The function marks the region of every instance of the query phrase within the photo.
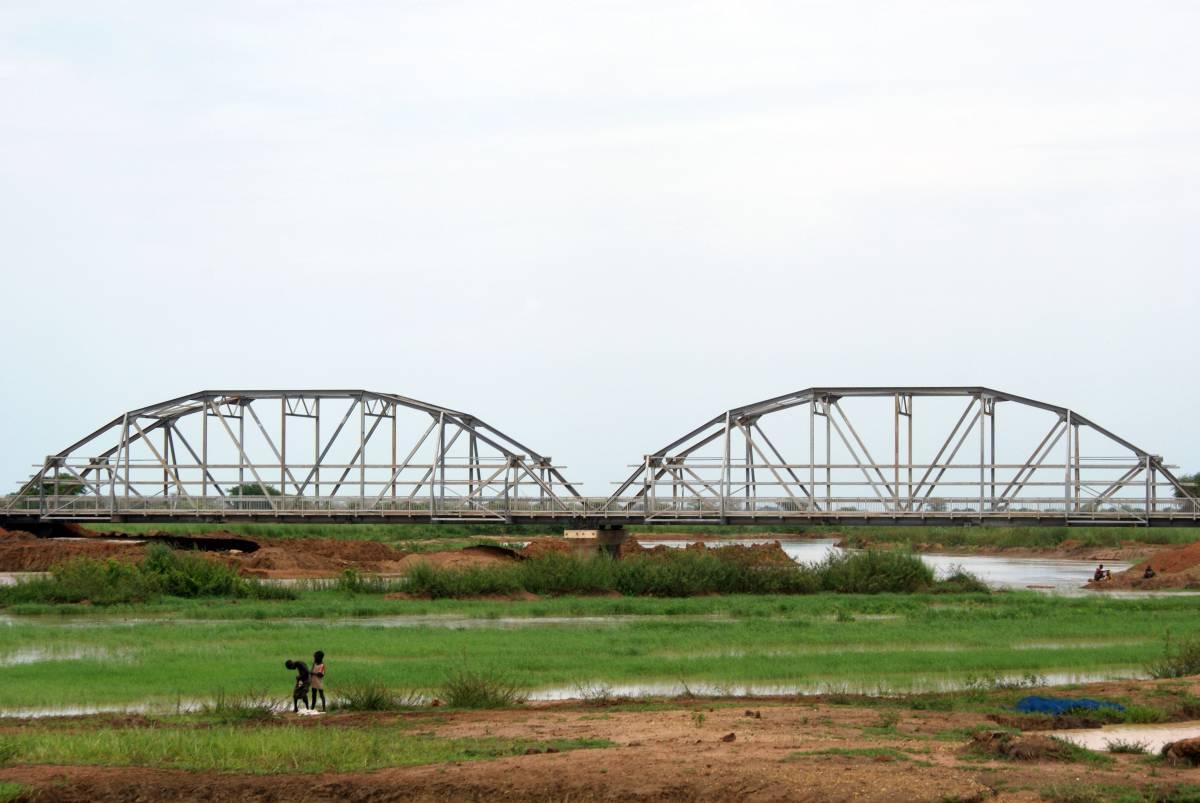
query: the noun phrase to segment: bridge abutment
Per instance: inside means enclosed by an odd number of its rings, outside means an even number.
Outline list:
[[[599,554],[607,554],[613,557],[618,557],[621,544],[625,541],[627,534],[623,526],[595,529],[570,529],[564,530],[563,536],[571,547],[573,553],[580,556],[591,556]]]

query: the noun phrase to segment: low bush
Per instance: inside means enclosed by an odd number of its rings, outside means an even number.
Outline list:
[[[868,550],[856,553],[832,554],[815,567],[820,580],[820,590],[844,593],[883,593],[916,592],[931,589],[934,585],[934,571],[918,557],[909,553],[879,550]]]
[[[1161,658],[1149,664],[1146,668],[1151,677],[1158,679],[1184,677],[1200,674],[1200,635],[1192,635],[1173,643],[1168,633],[1164,646],[1163,654]]]
[[[362,683],[340,686],[331,701],[333,709],[347,711],[388,711],[416,707],[423,703],[423,696],[416,692],[406,690],[402,691],[393,690],[377,682],[370,681]]]
[[[270,719],[276,714],[277,703],[265,693],[229,695],[220,690],[213,699],[201,706],[200,713],[222,722],[234,722]]]
[[[456,708],[489,709],[509,707],[524,702],[525,695],[516,684],[496,673],[463,668],[456,671],[446,678],[439,695],[446,704]]]
[[[86,601],[97,606],[146,601],[162,596],[191,598],[204,597],[237,597],[259,599],[293,599],[297,596],[293,590],[239,577],[232,567],[198,553],[180,552],[158,543],[147,547],[146,556],[138,563],[77,557],[52,567],[49,577],[30,579],[9,587],[0,588],[0,603],[76,603]]]

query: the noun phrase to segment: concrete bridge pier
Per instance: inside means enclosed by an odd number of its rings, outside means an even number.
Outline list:
[[[571,547],[573,553],[579,556],[591,556],[599,554],[608,554],[615,558],[619,556],[619,550],[627,535],[623,526],[616,526],[599,529],[570,529],[564,530],[564,538]]]

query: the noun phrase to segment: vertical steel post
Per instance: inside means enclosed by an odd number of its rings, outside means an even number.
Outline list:
[[[38,483],[39,501],[39,515],[44,517],[47,513],[46,486],[47,474],[49,467],[52,463],[52,457],[48,456],[44,459],[43,466],[40,475],[40,479]]]
[[[124,502],[127,507],[130,493],[131,478],[130,477],[130,462],[129,421],[127,413],[124,418],[124,423],[122,441],[122,448],[124,456]]]
[[[900,508],[899,494],[900,484],[900,412],[901,408],[900,399],[900,393],[894,394],[894,469],[893,500],[893,512],[899,512]]]
[[[245,431],[245,413],[244,402],[239,405],[238,428],[239,426],[238,437],[239,446],[238,450],[239,456],[238,474],[239,496],[245,497],[244,487],[245,441],[244,433]],[[261,493],[266,493],[265,489],[260,489]]]
[[[170,452],[169,429],[165,425],[163,428],[163,461],[162,492],[165,501],[169,494],[169,469],[170,460],[169,456]]]
[[[810,470],[809,474],[810,504],[814,509],[816,508],[815,465],[815,396],[810,398],[809,405],[809,431],[810,441],[809,446]]]
[[[742,431],[745,444],[745,465],[744,469],[745,479],[745,484],[744,495],[749,505],[752,495],[752,487],[754,484],[754,475],[752,466],[753,460],[752,448],[750,439],[750,435],[747,429],[743,428]],[[757,495],[757,490],[755,486],[753,489],[753,495],[756,501]]]
[[[822,409],[826,420],[825,431],[826,459],[826,507],[827,511],[832,511],[832,487],[831,480],[832,470],[831,447],[832,442],[831,411],[828,399],[827,398],[822,401]]]
[[[913,484],[913,422],[914,410],[913,405],[914,397],[910,394],[907,401],[908,407],[907,434],[907,462],[908,466],[907,473],[908,498],[907,509],[912,510]]]
[[[209,410],[208,397],[203,398],[203,406],[201,424],[201,452],[202,474],[202,483],[201,494],[204,505],[207,509],[207,493],[209,473],[208,462],[208,426]]]
[[[359,397],[360,417],[359,473],[359,484],[360,510],[365,507],[366,461],[365,449],[366,447],[366,408],[367,402],[365,394]]]
[[[731,430],[730,423],[730,413],[726,411],[724,427],[723,461],[722,463],[721,486],[722,487],[720,513],[723,524],[727,515],[727,504],[730,488]]]
[[[1068,436],[1064,439],[1066,446],[1066,452],[1064,464],[1064,516],[1069,519],[1071,492],[1071,478],[1072,444],[1071,432],[1072,420],[1072,413],[1069,409],[1066,414],[1066,427],[1065,432]]]
[[[281,495],[287,497],[286,474],[286,431],[287,409],[287,400],[286,396],[281,396],[280,439],[279,449],[280,457],[280,487]]]
[[[1145,509],[1147,520],[1147,526],[1149,523],[1149,518],[1153,511],[1151,497],[1152,489],[1152,476],[1151,459],[1149,455],[1146,455],[1144,473],[1145,471]]]
[[[996,500],[995,496],[996,488],[996,465],[997,461],[996,452],[996,400],[993,398],[990,420],[990,496],[989,509],[994,511],[996,507]]]
[[[1079,457],[1079,426],[1077,423],[1075,426],[1075,509],[1077,512],[1080,508],[1080,498],[1082,490],[1082,485],[1080,477],[1080,469],[1081,469]]]
[[[320,450],[320,396],[314,398],[314,452],[312,476],[313,476],[314,498],[319,500],[320,494]]]
[[[981,419],[979,431],[980,435],[979,442],[979,488],[978,511],[981,518],[984,511],[985,479],[985,441],[988,407],[986,398],[980,394],[979,399]]]
[[[391,485],[391,495],[395,500],[396,494],[396,488],[397,484],[395,475],[397,470],[397,448],[398,426],[397,418],[398,406],[394,401],[391,405],[391,458],[390,475],[393,479]]]

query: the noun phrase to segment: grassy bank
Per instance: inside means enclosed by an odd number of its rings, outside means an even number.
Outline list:
[[[937,544],[957,548],[1005,547],[1014,548],[1054,548],[1072,540],[1083,546],[1109,547],[1131,542],[1159,545],[1189,543],[1200,539],[1200,528],[1178,527],[1151,528],[1128,526],[1036,526],[1024,527],[981,525],[937,526],[907,525],[840,526],[835,525],[644,525],[627,528],[630,535],[645,534],[661,537],[687,537],[693,535],[740,537],[846,537],[852,545],[889,544]],[[106,524],[94,526],[99,531],[138,534],[154,531],[182,534],[222,531],[260,538],[325,538],[378,541],[403,545],[406,541],[468,539],[485,535],[515,540],[540,535],[562,535],[562,525],[511,525],[440,523],[436,524],[354,524],[332,523],[294,524],[232,522],[223,524]]]
[[[403,724],[324,728],[316,735],[313,728],[288,725],[258,727],[230,725],[174,726],[157,723],[155,727],[66,729],[51,724],[0,735],[0,763],[123,766],[265,774],[292,772],[354,772],[389,767],[482,760],[523,754],[531,749],[541,752],[550,746],[559,751],[607,746],[604,741],[593,739],[556,740],[545,742],[521,739],[481,738],[447,738],[409,732]]]
[[[948,578],[936,579],[933,571],[914,554],[877,550],[830,556],[818,564],[797,566],[780,553],[734,548],[712,552],[674,550],[634,555],[618,561],[606,556],[583,557],[560,553],[545,554],[524,560],[465,568],[444,568],[420,561],[400,579],[363,577],[349,570],[337,582],[347,592],[402,592],[439,598],[529,593],[550,595],[619,593],[628,596],[692,596],[704,594],[811,594],[821,592],[853,593],[987,591],[987,587],[974,576],[958,571]],[[85,602],[101,606],[152,600],[165,596],[291,599],[297,591],[239,577],[233,568],[197,553],[174,551],[162,545],[150,545],[145,558],[137,563],[77,557],[53,568],[49,577],[30,579],[0,589],[0,605]]]
[[[662,554],[633,555],[617,561],[604,557],[584,558],[563,554],[549,554],[521,562],[464,569],[439,568],[422,562],[411,571],[395,589],[437,598],[448,598],[524,592],[549,595],[618,593],[625,596],[685,597],[706,594],[812,594],[820,592],[853,593],[912,593],[926,591],[988,591],[980,580],[960,571],[948,579],[936,580],[933,570],[913,554],[875,550],[855,554],[831,555],[817,564],[794,565],[791,561],[764,562],[760,553],[735,548],[718,552],[670,550]]]
[[[990,595],[769,596],[680,599],[562,599],[504,605],[503,616],[643,614],[645,618],[570,620],[525,626],[484,620],[464,630],[437,626],[380,627],[367,622],[271,620],[195,621],[124,621],[98,615],[87,621],[15,617],[0,629],[0,659],[7,658],[5,708],[124,704],[206,699],[220,689],[233,693],[267,690],[286,696],[290,677],[281,664],[286,657],[305,658],[315,649],[325,650],[330,667],[329,686],[378,683],[393,689],[439,690],[451,673],[464,667],[505,677],[526,689],[576,685],[699,682],[719,684],[789,684],[857,688],[919,688],[931,682],[1011,676],[1139,670],[1161,654],[1163,637],[1194,632],[1196,603],[1192,598],[1158,598],[1139,600],[1067,599],[1027,594]],[[487,609],[487,603],[461,601],[397,603],[388,610],[395,614],[430,612],[469,614]]]

